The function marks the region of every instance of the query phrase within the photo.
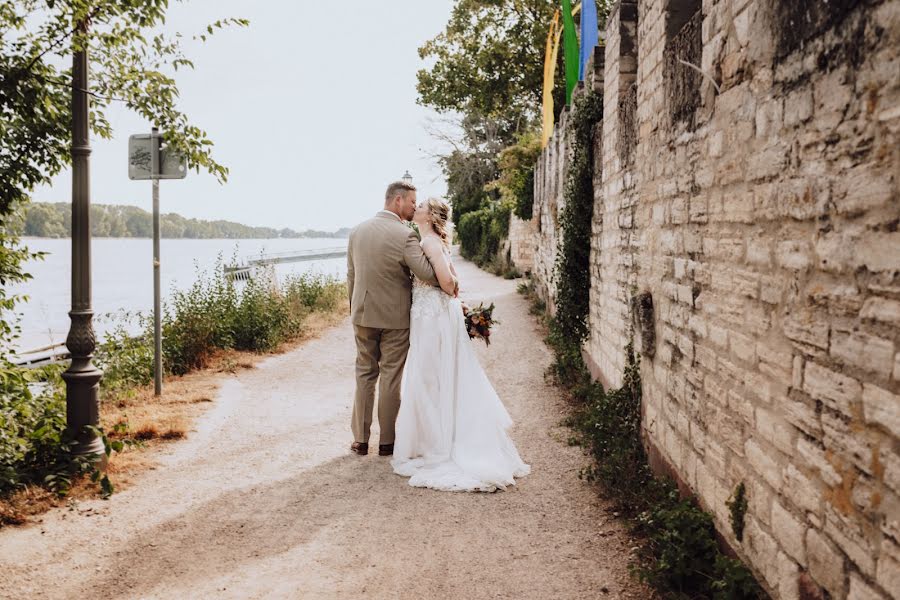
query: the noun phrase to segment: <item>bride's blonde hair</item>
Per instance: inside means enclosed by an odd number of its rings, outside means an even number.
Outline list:
[[[450,208],[449,204],[442,200],[431,196],[426,202],[426,206],[428,209],[432,225],[435,231],[441,239],[445,247],[449,250],[451,244],[449,220],[450,212]]]

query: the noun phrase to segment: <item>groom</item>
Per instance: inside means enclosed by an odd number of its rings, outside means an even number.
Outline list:
[[[348,248],[348,283],[352,321],[357,349],[356,368],[356,388],[352,418],[352,431],[354,439],[350,450],[359,455],[367,455],[377,380],[379,395],[378,417],[380,429],[379,456],[393,455],[395,424],[400,404],[400,384],[408,350],[412,285],[411,272],[421,280],[434,285],[438,284],[433,268],[425,256],[414,231],[401,221],[411,221],[416,209],[416,188],[411,184],[400,181],[389,185],[386,192],[384,208],[372,218],[357,226],[350,234]]]

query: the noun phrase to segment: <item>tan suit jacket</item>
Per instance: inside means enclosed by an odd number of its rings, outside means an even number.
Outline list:
[[[354,325],[380,329],[409,329],[412,288],[411,274],[432,285],[438,285],[434,270],[424,254],[418,238],[412,230],[401,222],[395,214],[387,211],[379,211],[375,216],[356,227],[350,234],[348,248],[348,284],[351,307],[351,320]]]

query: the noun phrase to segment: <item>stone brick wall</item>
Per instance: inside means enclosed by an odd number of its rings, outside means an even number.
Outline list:
[[[655,345],[642,359],[644,424],[651,455],[678,477],[713,515],[724,540],[751,566],[774,598],[900,599],[900,138],[900,0],[836,0],[828,3],[791,0],[622,0],[612,10],[607,24],[602,83],[604,119],[596,134],[597,156],[591,263],[590,339],[584,349],[595,374],[608,385],[621,384],[625,345],[632,334],[631,297],[652,298]],[[534,275],[549,299],[566,151],[560,127],[539,161],[536,173]],[[726,501],[739,482],[746,484],[750,501],[743,542],[732,534]],[[677,48],[696,58],[696,25],[700,23],[700,74],[672,59]]]
[[[515,266],[523,273],[530,273],[534,267],[534,258],[536,226],[535,220],[524,221],[511,212],[508,237],[504,242],[503,251],[509,262]]]
[[[558,222],[559,213],[564,205],[563,190],[568,156],[569,136],[566,130],[567,110],[563,110],[552,136],[539,158],[535,168],[535,200],[532,219],[534,226],[533,242],[534,246],[532,273],[538,295],[542,297],[552,314],[555,310],[555,288],[553,284],[553,271],[556,258],[559,231]]]

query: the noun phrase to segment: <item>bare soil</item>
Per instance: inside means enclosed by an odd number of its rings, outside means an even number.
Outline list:
[[[568,410],[557,390],[543,380],[551,356],[515,282],[502,280],[459,260],[464,298],[470,303],[495,301],[498,324],[489,349],[478,343],[480,360],[516,422],[512,433],[524,460],[532,465],[532,473],[508,491],[489,494],[447,493],[413,488],[391,471],[388,459],[372,454],[362,458],[348,453],[355,350],[349,321],[290,351],[258,362],[255,367],[224,374],[215,396],[186,439],[158,447],[156,467],[137,476],[131,485],[108,500],[89,499],[47,512],[40,522],[0,531],[0,598],[70,598],[96,594],[126,598],[345,598],[645,598],[653,595],[629,576],[627,568],[635,544],[594,488],[580,481],[577,473],[587,462],[581,451],[565,444],[570,432],[559,424]]]

